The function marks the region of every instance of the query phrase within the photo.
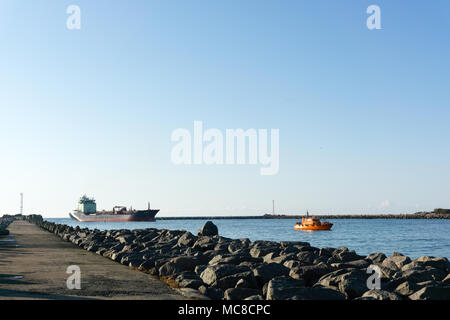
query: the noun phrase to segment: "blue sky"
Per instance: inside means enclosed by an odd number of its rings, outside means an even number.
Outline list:
[[[278,212],[292,214],[308,211],[316,213],[402,213],[450,206],[449,188],[450,174],[450,58],[450,3],[444,0],[428,1],[218,1],[60,1],[2,0],[0,7],[0,180],[0,214],[19,212],[19,192],[25,193],[25,213],[42,213],[46,217],[66,217],[83,193],[96,197],[99,210],[121,204],[136,207],[145,207],[148,200],[161,210],[160,216],[191,215],[254,215],[271,211],[271,200],[275,199]],[[259,165],[175,166],[171,161],[171,133],[178,128],[193,130],[193,120],[201,120],[207,128],[280,129],[280,169],[276,176],[260,176]],[[367,7],[373,4],[380,5],[382,30],[370,30],[366,27]],[[74,4],[81,8],[81,30],[68,30],[66,8]]]

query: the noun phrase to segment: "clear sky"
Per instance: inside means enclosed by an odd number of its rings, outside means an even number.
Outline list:
[[[422,1],[328,1],[208,0],[174,1],[0,0],[0,214],[19,212],[19,193],[24,192],[24,213],[39,213],[47,217],[66,217],[83,193],[96,197],[99,209],[109,209],[116,205],[146,207],[147,201],[161,210],[160,216],[191,215],[252,215],[271,212],[273,198],[278,213],[296,214],[305,212],[338,214],[404,213],[450,206],[450,2],[446,0]],[[238,128],[280,129],[279,173],[262,177],[259,165],[174,165],[171,160],[171,133],[178,128],[193,130],[194,120],[202,120],[205,127],[222,130]],[[381,30],[368,30],[366,8],[374,3],[381,8]],[[69,30],[66,26],[68,5],[78,5],[81,10],[81,30]]]

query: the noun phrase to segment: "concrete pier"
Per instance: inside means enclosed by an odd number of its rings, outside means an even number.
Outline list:
[[[54,234],[44,231],[35,225],[23,220],[16,220],[8,227],[10,235],[0,237],[0,300],[21,299],[98,299],[171,300],[186,299],[159,280],[139,271],[132,270],[125,266],[88,251],[80,249],[71,243],[63,241]],[[66,273],[67,268],[72,265],[80,267],[81,281],[81,289],[68,289],[66,283],[71,274]]]

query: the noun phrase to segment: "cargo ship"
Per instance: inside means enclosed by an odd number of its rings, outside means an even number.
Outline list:
[[[155,217],[159,210],[160,209],[150,209],[150,203],[147,210],[133,210],[132,208],[128,209],[123,206],[115,206],[112,211],[97,211],[96,202],[94,198],[90,198],[84,195],[79,200],[77,209],[69,213],[70,217],[80,222],[86,222],[115,221],[121,222],[128,221],[156,221]]]

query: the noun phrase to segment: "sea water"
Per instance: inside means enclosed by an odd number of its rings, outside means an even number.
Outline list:
[[[383,252],[388,256],[395,252],[399,252],[412,258],[416,258],[423,255],[450,258],[450,219],[334,219],[326,220],[334,224],[331,231],[298,231],[293,229],[296,219],[209,219],[219,228],[219,235],[235,239],[247,238],[252,241],[259,240],[282,241],[307,241],[313,246],[321,248],[326,247],[347,247],[361,255],[365,255],[376,252]],[[84,228],[104,230],[123,229],[139,229],[152,228],[190,231],[191,233],[196,234],[206,221],[193,219],[159,220],[155,222],[80,222],[70,219],[52,219],[48,218],[47,221]]]

